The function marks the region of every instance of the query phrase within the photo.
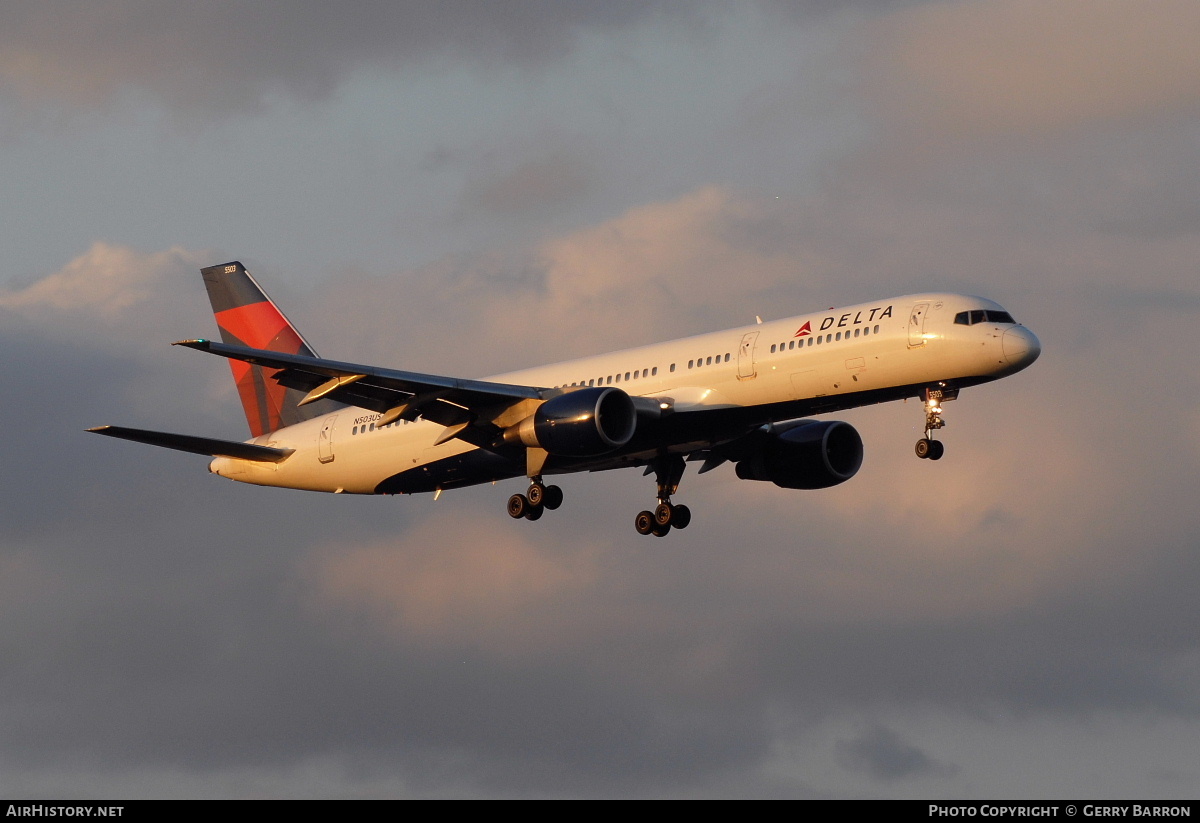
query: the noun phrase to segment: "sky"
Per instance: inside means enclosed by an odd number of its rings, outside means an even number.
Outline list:
[[[1188,0],[797,2],[204,2],[50,1],[0,7],[0,377],[7,444],[0,500],[0,794],[10,797],[411,797],[1194,798],[1200,785],[1200,507],[1200,391],[1193,333],[1200,315],[1200,6]],[[989,296],[1038,334],[1044,353],[1030,369],[946,403],[945,460],[917,461],[921,406],[897,403],[836,414],[860,430],[867,452],[859,476],[836,488],[804,493],[736,479],[730,467],[685,477],[676,498],[693,509],[693,526],[659,541],[635,534],[633,516],[653,501],[653,482],[636,471],[564,476],[565,506],[536,523],[510,521],[503,507],[522,479],[429,497],[349,497],[243,486],[207,474],[204,458],[87,435],[84,428],[111,423],[237,440],[249,435],[225,364],[168,343],[215,333],[198,268],[242,260],[324,357],[469,378],[894,295],[937,290]]]

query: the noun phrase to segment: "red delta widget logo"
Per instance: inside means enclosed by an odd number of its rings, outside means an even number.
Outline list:
[[[826,316],[822,321],[819,330],[823,331],[832,327],[841,328],[856,325],[893,316],[893,305],[885,307],[874,307],[868,310],[860,310],[853,314],[847,313],[840,316]],[[811,321],[806,321],[795,334],[796,338],[812,335]]]

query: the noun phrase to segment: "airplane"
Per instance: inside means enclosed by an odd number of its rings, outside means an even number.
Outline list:
[[[700,462],[700,475],[730,462],[740,479],[772,482],[787,489],[824,489],[851,479],[863,463],[863,443],[858,431],[846,422],[810,419],[815,415],[913,397],[921,399],[926,423],[914,450],[920,459],[939,460],[945,445],[933,435],[945,425],[942,406],[964,389],[1014,374],[1035,362],[1041,351],[1039,339],[993,300],[948,293],[912,294],[731,329],[474,380],[373,367],[320,358],[239,261],[201,269],[222,341],[188,339],[175,344],[228,358],[252,437],[240,442],[113,426],[92,427],[91,432],[213,457],[209,472],[239,482],[320,492],[395,495],[443,491],[524,476],[529,488],[507,499],[508,515],[533,521],[563,504],[562,488],[544,483],[546,476],[634,467],[656,476],[656,505],[635,515],[637,533],[662,537],[691,523],[690,508],[672,502],[688,462]]]

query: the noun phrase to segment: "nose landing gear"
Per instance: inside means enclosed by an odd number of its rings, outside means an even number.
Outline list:
[[[924,406],[926,418],[925,423],[924,437],[917,441],[915,451],[917,457],[922,459],[939,460],[944,454],[944,444],[933,439],[933,432],[942,428],[947,424],[941,417],[942,411],[941,402],[957,399],[958,389],[950,389],[943,386],[938,388],[928,388],[923,391]]]
[[[507,504],[507,511],[511,518],[518,519],[523,518],[533,521],[539,519],[546,510],[554,510],[560,507],[563,501],[563,493],[560,487],[553,485],[547,486],[543,484],[540,476],[531,477],[530,486],[525,494],[515,494],[510,497]]]
[[[684,529],[691,523],[691,510],[685,505],[672,503],[670,497],[677,489],[686,466],[683,456],[663,456],[651,461],[648,471],[654,471],[656,475],[658,504],[653,511],[647,510],[638,513],[635,519],[635,528],[639,534],[663,537],[673,528]]]

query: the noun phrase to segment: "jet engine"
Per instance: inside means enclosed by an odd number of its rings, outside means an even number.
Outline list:
[[[852,478],[860,468],[863,457],[863,445],[860,435],[850,424],[837,421],[804,421],[782,431],[777,427],[745,458],[736,464],[736,474],[740,479],[770,481],[783,488],[798,489],[816,489],[834,486]]]
[[[552,454],[567,456],[589,456],[605,454],[621,448],[632,439],[637,423],[637,411],[631,397],[620,389],[612,387],[588,387],[554,397],[541,404],[534,414],[504,431],[504,440],[543,449]]]

